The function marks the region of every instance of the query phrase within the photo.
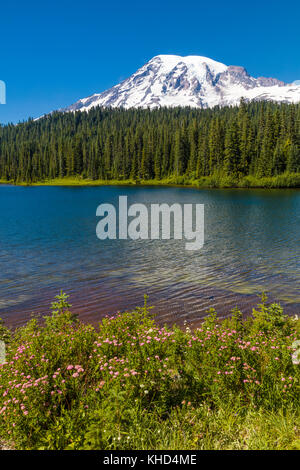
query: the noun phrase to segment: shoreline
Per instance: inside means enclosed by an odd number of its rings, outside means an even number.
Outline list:
[[[202,177],[198,179],[189,179],[186,177],[172,177],[163,179],[141,180],[128,179],[126,180],[93,180],[88,178],[76,177],[68,177],[49,179],[33,182],[16,182],[9,180],[0,179],[0,185],[25,186],[78,186],[82,187],[89,186],[153,186],[180,187],[200,189],[300,189],[300,173],[293,174],[284,174],[272,177],[257,178],[252,176],[247,176],[241,179],[222,178],[218,176]]]
[[[245,319],[252,315],[253,306],[259,302],[262,292],[248,292],[243,293],[233,292],[229,293],[225,290],[221,290],[214,287],[208,288],[199,291],[198,304],[194,310],[189,302],[178,304],[175,309],[172,300],[165,300],[160,296],[156,297],[153,292],[149,293],[149,302],[152,307],[152,313],[156,322],[160,325],[174,326],[181,327],[186,324],[192,329],[197,328],[203,321],[211,307],[215,308],[218,313],[218,318],[222,320],[228,318],[234,309],[238,305]],[[141,307],[144,294],[144,290],[136,291],[133,298],[127,298],[125,302],[118,302],[118,292],[112,293],[114,301],[110,303],[106,303],[100,292],[96,293],[87,286],[80,290],[68,290],[73,311],[83,323],[97,325],[99,321],[107,316],[112,316],[117,312],[123,312]],[[38,296],[31,295],[25,302],[0,309],[0,315],[5,325],[13,330],[23,326],[32,318],[42,318],[49,314],[49,307],[51,300],[59,292],[58,288],[48,288],[40,291]],[[267,291],[268,302],[280,304],[288,316],[293,317],[300,314],[300,303],[295,300],[290,302]],[[89,304],[85,306],[88,298]]]

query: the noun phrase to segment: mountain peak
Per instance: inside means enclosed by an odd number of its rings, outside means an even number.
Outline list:
[[[123,107],[127,108],[134,107],[152,108],[164,106],[187,106],[205,108],[216,106],[237,105],[242,97],[247,101],[256,100],[263,100],[287,102],[300,102],[300,87],[296,84],[288,85],[274,78],[267,78],[263,77],[255,78],[250,76],[244,67],[231,65],[229,66],[206,57],[193,55],[185,56],[160,54],[154,57],[124,81],[108,90],[80,100],[63,111],[88,110],[95,106],[114,107]]]

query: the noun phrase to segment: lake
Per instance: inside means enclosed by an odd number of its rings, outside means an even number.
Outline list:
[[[33,313],[47,314],[51,302],[60,289],[69,294],[73,309],[84,319],[95,322],[105,315],[142,305],[144,293],[148,295],[160,322],[183,324],[184,320],[195,326],[210,307],[215,307],[220,316],[225,316],[238,304],[246,314],[257,302],[259,293],[265,291],[270,294],[270,300],[279,300],[290,314],[300,312],[300,190],[200,190],[188,188],[136,186],[68,187],[19,187],[0,185],[1,218],[0,223],[0,315],[8,325],[20,325]],[[128,195],[128,203],[197,203],[205,205],[205,244],[199,251],[185,251],[183,240],[99,240],[96,236],[96,207],[105,202],[117,205],[120,195]]]

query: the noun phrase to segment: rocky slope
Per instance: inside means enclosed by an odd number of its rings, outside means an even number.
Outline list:
[[[172,55],[157,55],[127,79],[108,90],[80,100],[62,111],[73,111],[78,110],[87,111],[95,106],[114,107],[123,107],[127,108],[134,107],[153,108],[163,106],[188,106],[206,108],[215,106],[237,105],[242,97],[247,101],[256,100],[270,100],[281,102],[295,103],[300,101],[300,85],[298,81],[291,84],[287,84],[274,78],[254,78],[249,75],[244,67],[236,66],[228,66],[205,57],[197,56],[190,56],[184,57]]]

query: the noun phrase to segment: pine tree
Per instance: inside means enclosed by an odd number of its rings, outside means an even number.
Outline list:
[[[233,176],[234,178],[238,176],[238,164],[240,156],[239,130],[237,120],[233,119],[230,125],[227,130],[225,140],[225,149],[224,170],[225,174],[229,176]]]

